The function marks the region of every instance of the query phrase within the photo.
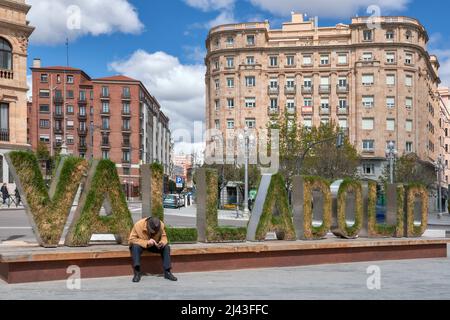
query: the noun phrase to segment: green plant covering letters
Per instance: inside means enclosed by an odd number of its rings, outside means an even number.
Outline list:
[[[427,229],[428,223],[428,210],[429,198],[428,193],[426,187],[420,184],[409,184],[406,188],[406,221],[407,225],[406,232],[406,236],[409,238],[417,237],[421,237]],[[421,200],[420,201],[420,205],[421,225],[417,227],[414,223],[414,216],[415,204],[417,199]]]

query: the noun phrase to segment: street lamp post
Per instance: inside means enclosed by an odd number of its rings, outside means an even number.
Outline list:
[[[439,155],[435,163],[435,165],[437,176],[437,180],[438,200],[438,209],[439,213],[437,214],[441,215],[443,211],[442,204],[442,188],[441,184],[442,180],[442,172],[445,168],[443,157],[442,155]]]
[[[248,217],[250,213],[248,204],[249,186],[248,172],[249,158],[249,140],[248,129],[246,126],[245,131],[245,184],[244,193],[245,191],[244,198],[244,217]]]
[[[395,158],[398,153],[396,149],[395,148],[395,143],[391,141],[388,145],[386,151],[386,157],[387,157],[389,161],[390,173],[390,184],[393,184],[394,182],[394,162]]]

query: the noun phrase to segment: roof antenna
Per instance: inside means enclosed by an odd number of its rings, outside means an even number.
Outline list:
[[[67,36],[66,41],[66,53],[67,63],[67,67],[69,67],[69,40]]]

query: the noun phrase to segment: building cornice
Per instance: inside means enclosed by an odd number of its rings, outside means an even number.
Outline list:
[[[1,6],[6,7],[8,7],[24,13],[27,14],[31,8],[31,5],[29,5],[25,3],[20,3],[15,1],[9,0],[0,0],[0,8]]]
[[[5,28],[13,30],[17,30],[22,32],[27,36],[29,37],[35,29],[34,27],[17,23],[3,19],[0,19],[0,28]]]

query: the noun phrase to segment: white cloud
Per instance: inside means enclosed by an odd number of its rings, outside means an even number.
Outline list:
[[[27,75],[27,84],[28,88],[29,88],[27,92],[27,96],[28,100],[31,100],[32,98],[32,75]]]
[[[72,40],[85,35],[91,35],[96,36],[118,32],[130,34],[138,34],[143,30],[144,26],[139,19],[136,9],[126,0],[26,0],[32,7],[28,15],[29,22],[37,28],[32,35],[31,41],[35,43],[52,45],[53,44],[63,43],[67,37]]]
[[[292,0],[279,0],[275,1],[271,0],[249,0],[253,5],[277,15],[284,16],[288,15],[292,11],[306,13],[310,16],[347,18],[356,14],[361,9],[367,8],[372,5],[378,5],[381,9],[381,16],[391,11],[405,9],[410,0],[399,0],[395,1],[389,0],[341,0],[337,1],[323,0],[306,1]],[[368,15],[372,15],[371,11]]]
[[[187,58],[195,63],[204,64],[204,60],[206,56],[206,50],[203,48],[199,46],[184,46],[183,49]]]
[[[442,81],[441,86],[450,87],[450,49],[446,49],[444,50],[433,50],[430,54],[434,54],[438,57],[440,64],[439,75]]]
[[[234,23],[236,22],[233,11],[227,11],[229,10],[221,12],[221,13],[214,19],[210,21],[205,24],[205,28],[210,29],[216,26],[221,25]]]
[[[163,52],[149,53],[143,50],[138,50],[125,60],[112,62],[109,68],[114,71],[134,78],[142,81],[151,94],[155,96],[161,105],[164,113],[170,118],[171,130],[184,129],[188,131],[192,134],[194,127],[194,121],[204,121],[205,107],[205,86],[204,77],[206,70],[205,66],[199,64],[193,65],[184,65],[175,57]]]
[[[223,10],[229,10],[233,8],[235,1],[236,0],[184,0],[186,4],[187,4],[192,7],[199,9],[206,12],[206,11]]]

